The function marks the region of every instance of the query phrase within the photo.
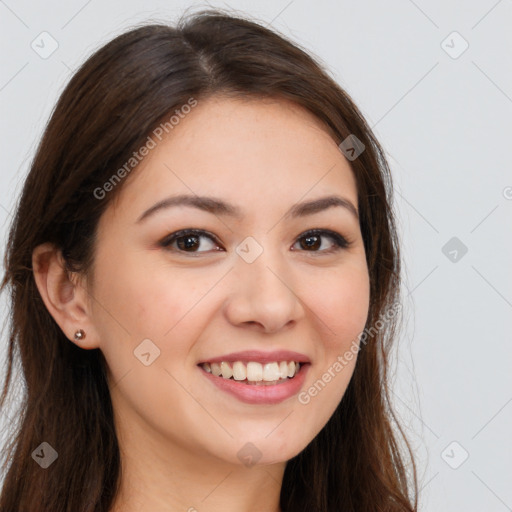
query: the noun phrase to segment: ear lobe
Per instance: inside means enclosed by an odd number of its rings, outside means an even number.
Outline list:
[[[87,298],[87,288],[80,283],[79,276],[66,269],[65,261],[60,250],[50,243],[44,243],[35,248],[32,255],[32,262],[34,278],[40,294],[49,312],[67,337],[81,348],[86,349],[99,348],[98,338],[90,314]],[[74,333],[80,329],[84,329],[86,335],[82,340],[75,340]]]

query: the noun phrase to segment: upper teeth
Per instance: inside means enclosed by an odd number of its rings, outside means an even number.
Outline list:
[[[300,370],[300,363],[292,361],[271,362],[263,364],[256,362],[251,362],[245,363],[241,361],[237,361],[232,364],[224,361],[220,363],[204,363],[201,365],[204,370],[216,376],[221,376],[227,379],[232,378],[239,381],[247,380],[250,381],[267,381],[269,382],[292,377]]]

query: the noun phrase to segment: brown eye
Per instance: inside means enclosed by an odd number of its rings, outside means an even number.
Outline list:
[[[208,252],[212,250],[221,250],[213,236],[201,230],[181,230],[170,235],[160,242],[160,245],[165,248],[179,252],[194,253],[199,253]],[[206,245],[206,250],[197,250],[201,247],[202,249]],[[209,241],[209,243],[204,242],[203,240]]]
[[[301,242],[301,247],[305,249],[318,249],[321,245],[321,239],[322,237],[318,235],[312,235],[307,237],[303,237],[300,239],[304,242],[302,244]]]
[[[301,235],[298,240],[302,249],[308,252],[330,253],[335,252],[343,248],[347,248],[350,244],[345,237],[333,231],[327,230],[312,230]],[[332,243],[330,247],[322,249],[321,248],[323,244],[323,239],[330,239]]]
[[[190,229],[175,232],[168,236],[160,242],[160,245],[170,251],[181,253],[196,254],[207,253],[213,251],[222,251],[222,249],[214,236],[202,230]],[[296,243],[300,244],[300,250],[307,252],[325,254],[329,254],[350,246],[350,242],[347,241],[345,237],[333,231],[316,229],[304,233],[298,238]],[[326,243],[325,240],[330,240],[331,244],[327,243],[327,247],[324,247]]]

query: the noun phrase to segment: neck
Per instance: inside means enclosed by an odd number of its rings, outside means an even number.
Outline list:
[[[153,431],[149,431],[147,425],[138,425],[130,422],[130,429],[122,429],[122,422],[116,424],[121,455],[121,480],[119,489],[110,512],[262,512],[281,512],[279,501],[285,463],[246,467],[242,464],[233,464],[180,445],[162,437]]]

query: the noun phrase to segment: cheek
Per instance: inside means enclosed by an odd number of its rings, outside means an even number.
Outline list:
[[[367,319],[369,308],[369,276],[365,265],[352,265],[344,268],[331,275],[323,274],[314,287],[310,288],[315,291],[309,294],[309,302],[314,313],[321,319],[322,331],[325,335],[324,340],[327,349],[339,349],[344,347],[359,335],[364,328]]]
[[[134,397],[152,396],[152,392],[161,382],[167,382],[172,387],[174,381],[164,369],[168,369],[183,381],[184,365],[196,340],[205,328],[210,314],[208,303],[205,297],[222,275],[211,270],[202,277],[187,270],[171,272],[160,264],[144,265],[124,257],[117,260],[115,265],[107,265],[102,268],[102,286],[96,290],[98,298],[95,318],[100,337],[101,348],[107,361],[114,383],[126,380],[124,375],[140,383],[134,390]],[[152,404],[153,397],[147,404]]]
[[[317,282],[314,294],[309,294],[310,306],[318,319],[317,323],[319,336],[315,354],[316,366],[313,366],[298,399],[297,411],[301,414],[304,429],[312,439],[327,423],[342,399],[353,374],[358,355],[359,337],[363,331],[367,320],[369,309],[369,278],[366,265],[362,264],[347,266],[328,276],[323,275]],[[285,431],[281,434],[285,437]]]
[[[161,339],[198,303],[207,290],[215,275],[202,281],[203,286],[197,286],[197,278],[193,280],[186,270],[170,273],[169,268],[163,268],[161,263],[151,264],[142,260],[142,255],[118,252],[115,259],[103,260],[103,264],[98,267],[97,281],[99,285],[95,291],[97,299],[96,315],[104,327],[115,332],[122,332],[124,336],[129,335],[133,343],[144,338]]]

